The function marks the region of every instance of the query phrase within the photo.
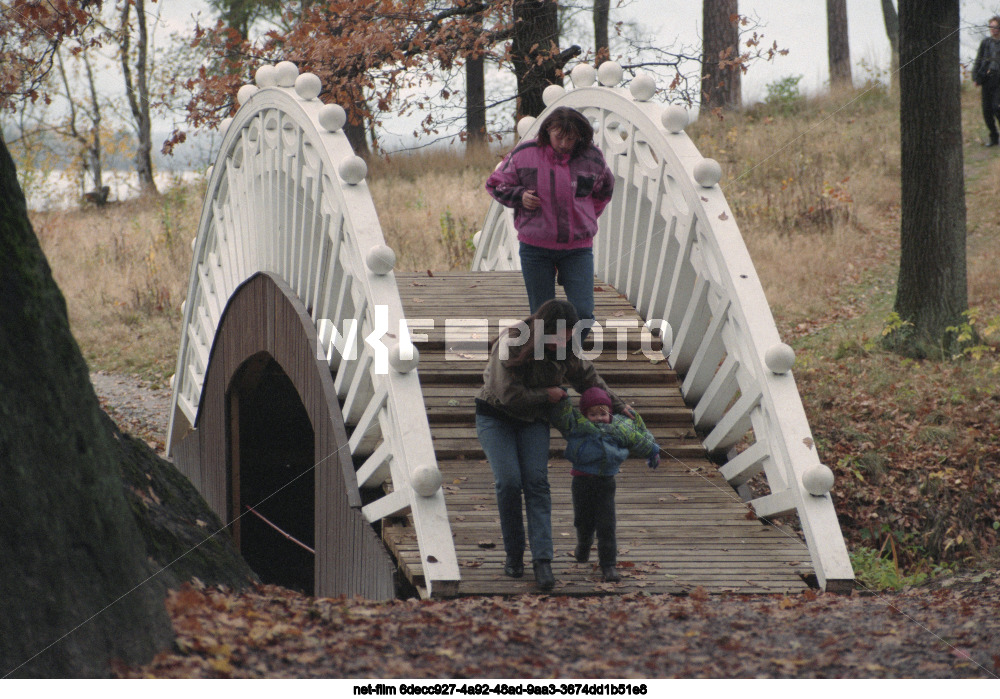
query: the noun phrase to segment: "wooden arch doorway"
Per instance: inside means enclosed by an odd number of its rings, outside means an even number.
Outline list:
[[[274,358],[263,352],[249,358],[235,374],[229,388],[229,482],[230,508],[228,521],[232,522],[232,535],[243,557],[264,583],[279,585],[308,594],[314,594],[315,546],[315,434],[308,414],[291,380]]]
[[[270,480],[276,476],[294,490],[292,502],[303,512],[291,513],[292,503],[280,503],[274,513],[286,522],[299,518],[298,524],[288,525],[303,533],[304,543],[309,543],[307,521],[312,521],[313,577],[311,592],[316,596],[358,595],[371,599],[389,599],[396,596],[394,575],[396,566],[375,530],[361,512],[362,502],[347,441],[348,436],[327,360],[318,357],[315,326],[301,301],[281,278],[263,271],[249,278],[234,291],[222,314],[213,339],[194,427],[179,439],[174,449],[174,463],[193,483],[218,516],[231,524],[239,516],[240,549],[247,555],[256,555],[245,548],[253,515],[245,511],[277,490]],[[309,590],[307,576],[299,572],[291,579],[272,578],[270,582]],[[311,480],[311,502],[305,492]]]

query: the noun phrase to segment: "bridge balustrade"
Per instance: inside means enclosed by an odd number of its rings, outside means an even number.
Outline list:
[[[826,589],[851,589],[854,576],[829,491],[834,474],[820,461],[791,371],[795,352],[781,341],[759,280],[734,217],[720,186],[721,168],[716,161],[704,158],[684,131],[689,119],[684,108],[653,103],[649,77],[638,76],[628,89],[618,87],[614,70],[608,86],[594,85],[593,70],[573,70],[575,89],[547,88],[547,110],[536,119],[526,118],[517,125],[520,137],[533,138],[546,114],[557,106],[569,106],[585,114],[595,128],[595,138],[616,178],[615,194],[601,218],[594,248],[596,276],[626,296],[652,330],[673,334],[668,363],[683,377],[682,390],[707,451],[723,463],[720,470],[731,485],[740,489],[761,519],[797,513],[820,585]],[[512,270],[520,267],[512,212],[494,201],[475,240],[474,270]],[[749,481],[759,474],[752,484],[759,494],[750,495]]]

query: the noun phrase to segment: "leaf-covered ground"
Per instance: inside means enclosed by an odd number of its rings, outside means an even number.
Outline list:
[[[176,650],[159,656],[145,668],[118,668],[120,677],[275,678],[758,678],[996,678],[1000,673],[1000,575],[995,573],[950,580],[950,586],[923,587],[888,595],[834,595],[809,591],[797,596],[711,596],[700,590],[683,597],[637,595],[576,598],[532,595],[431,601],[412,600],[378,603],[355,599],[316,599],[267,585],[241,595],[187,585],[167,600],[177,636]]]

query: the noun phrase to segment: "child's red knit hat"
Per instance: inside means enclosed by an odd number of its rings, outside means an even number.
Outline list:
[[[591,407],[598,405],[604,405],[612,408],[612,400],[608,393],[600,387],[595,386],[585,390],[580,399],[579,410],[584,413]]]

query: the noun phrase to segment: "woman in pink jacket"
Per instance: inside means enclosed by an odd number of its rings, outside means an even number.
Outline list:
[[[544,302],[554,298],[556,280],[564,287],[568,301],[575,307],[582,323],[593,323],[594,298],[593,294],[594,266],[592,243],[598,228],[598,218],[612,197],[614,178],[601,152],[593,142],[594,131],[586,117],[574,109],[559,106],[543,120],[537,137],[519,143],[488,178],[485,188],[499,203],[515,210],[515,225],[520,245],[520,260],[531,312],[535,313]]]

